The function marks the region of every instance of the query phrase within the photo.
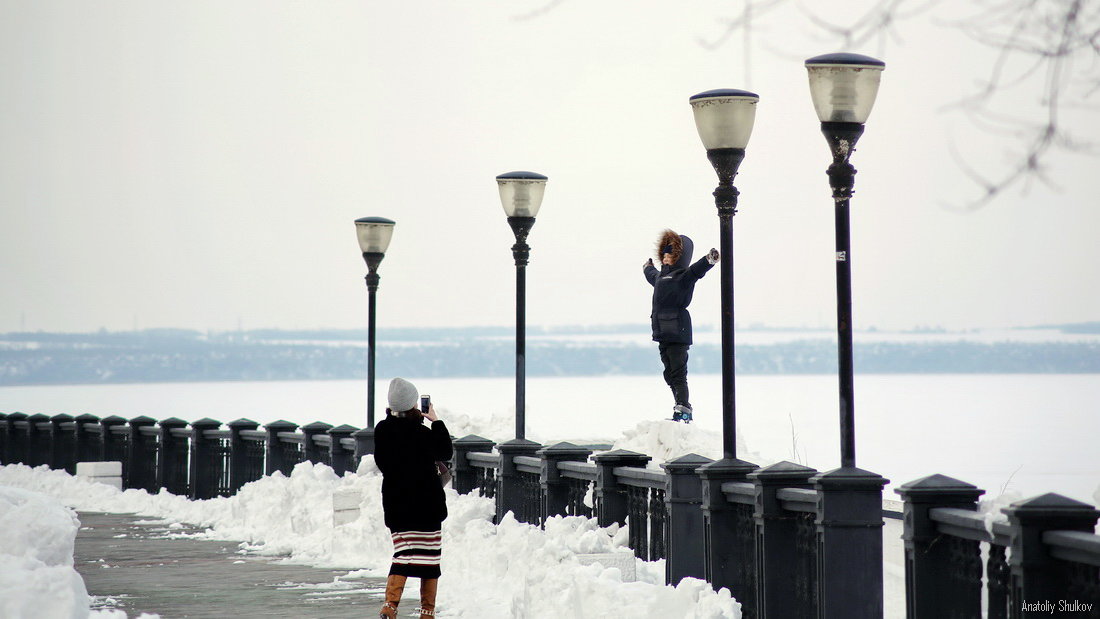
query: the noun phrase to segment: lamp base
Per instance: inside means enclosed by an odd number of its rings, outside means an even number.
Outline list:
[[[379,252],[364,252],[362,255],[371,273],[375,272],[386,254]]]
[[[712,165],[719,177],[721,185],[732,185],[733,179],[737,172],[739,167],[745,156],[745,149],[741,148],[721,148],[707,150],[707,156]]]
[[[707,149],[707,156],[719,178],[719,185],[713,193],[720,216],[731,216],[735,214],[739,192],[733,184],[733,180],[745,155],[745,149],[738,148]]]
[[[856,143],[863,133],[865,127],[862,123],[846,122],[821,122],[821,130],[827,140],[835,160],[847,161],[853,151]]]
[[[530,253],[530,248],[526,241],[528,235],[535,222],[535,217],[529,217],[513,216],[507,218],[508,223],[512,230],[516,238],[516,242],[512,249],[515,262],[517,266],[526,266],[528,262]]]
[[[853,193],[856,170],[848,161],[855,149],[854,146],[864,131],[864,125],[860,123],[848,122],[821,122],[821,129],[829,144],[833,157],[833,163],[827,170],[833,192],[834,201],[849,200]]]

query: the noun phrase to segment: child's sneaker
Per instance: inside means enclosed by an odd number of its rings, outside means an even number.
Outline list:
[[[692,414],[692,410],[690,407],[683,405],[674,405],[672,421],[675,421],[687,423],[691,423],[693,419]]]

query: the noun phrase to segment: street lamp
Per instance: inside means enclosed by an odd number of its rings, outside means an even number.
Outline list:
[[[725,532],[736,530],[738,517],[745,515],[731,507],[720,487],[727,482],[745,482],[748,474],[757,468],[754,464],[738,459],[736,452],[736,418],[734,360],[734,261],[732,219],[736,211],[739,192],[733,184],[754,124],[758,95],[742,90],[723,89],[703,92],[690,97],[696,128],[720,182],[713,194],[720,222],[721,284],[722,395],[723,459],[701,466],[689,455],[662,465],[671,476],[677,472],[698,474],[701,484],[701,504],[705,530],[720,537]],[[739,598],[746,597],[753,586],[735,567],[739,558],[757,552],[741,538],[732,535],[731,544],[720,552],[704,552],[704,576],[708,582],[721,584],[736,592]],[[669,530],[684,529],[670,513]],[[681,576],[679,572],[673,573],[671,559],[666,565],[666,576]]]
[[[358,241],[369,272],[365,278],[369,293],[368,354],[368,386],[367,429],[371,431],[375,427],[374,417],[375,389],[375,334],[376,294],[380,280],[377,269],[384,256],[392,237],[395,221],[380,217],[366,217],[355,220]]]
[[[732,182],[745,155],[745,148],[752,131],[759,96],[753,93],[741,90],[719,89],[696,94],[689,99],[694,115],[696,127],[709,159],[719,178],[719,184],[713,193],[720,222],[720,244],[722,375],[723,460],[716,464],[719,468],[752,469],[751,464],[737,460],[736,453],[734,350],[734,286],[732,218],[736,211],[739,192]]]
[[[516,269],[516,416],[516,441],[525,441],[525,270],[530,256],[530,248],[526,241],[540,207],[548,177],[533,172],[517,171],[496,176],[501,202],[516,241],[512,248]]]
[[[852,327],[850,227],[849,204],[853,192],[855,168],[848,162],[855,144],[864,131],[864,125],[874,104],[885,63],[871,57],[848,53],[833,53],[814,57],[805,61],[813,103],[833,156],[833,162],[827,170],[835,204],[835,217],[838,351],[839,371],[841,468],[855,469],[854,394]]]

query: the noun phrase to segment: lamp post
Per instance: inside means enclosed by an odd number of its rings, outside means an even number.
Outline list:
[[[806,62],[812,99],[834,160],[827,170],[835,204],[835,221],[841,457],[841,468],[817,474],[810,481],[817,493],[816,541],[819,566],[839,566],[839,570],[819,568],[817,588],[819,616],[852,619],[874,619],[883,617],[882,578],[882,488],[889,481],[879,475],[856,467],[854,420],[854,385],[852,351],[851,262],[849,204],[853,190],[855,170],[849,160],[875,100],[884,63],[871,57],[847,53],[835,53],[810,58]]]
[[[874,104],[885,63],[871,57],[849,53],[833,53],[814,57],[805,61],[813,103],[833,157],[833,162],[827,170],[835,204],[835,229],[840,419],[841,467],[856,468],[854,418],[854,373],[853,360],[850,228],[849,205],[853,192],[855,169],[849,161],[855,145],[864,130],[864,125]]]
[[[369,294],[368,351],[368,381],[367,430],[372,431],[375,425],[374,405],[375,401],[375,335],[376,313],[376,294],[380,280],[377,269],[384,256],[392,237],[395,222],[381,217],[366,217],[355,220],[359,245],[368,268],[368,273],[365,278]]]
[[[501,202],[516,241],[512,248],[516,269],[516,371],[515,440],[525,441],[525,273],[531,249],[526,241],[540,207],[548,177],[533,172],[517,171],[496,176]]]
[[[690,97],[696,128],[720,183],[713,193],[720,223],[720,246],[722,375],[723,458],[695,469],[701,482],[701,502],[703,527],[711,544],[700,557],[687,557],[686,562],[704,573],[691,575],[704,578],[717,587],[727,587],[750,608],[755,587],[739,567],[743,558],[757,551],[737,534],[743,514],[728,501],[720,487],[726,482],[744,482],[757,465],[736,458],[736,418],[734,350],[734,259],[732,220],[736,210],[739,192],[733,184],[754,124],[758,95],[742,90],[723,89],[703,92]],[[666,498],[675,495],[668,488]]]
[[[745,149],[753,127],[759,95],[741,90],[721,89],[703,92],[690,97],[696,128],[719,179],[719,184],[713,193],[720,222],[720,245],[722,377],[723,459],[723,465],[749,465],[736,458],[736,419],[734,357],[734,263],[732,219],[736,211],[739,192],[732,182],[745,155]]]

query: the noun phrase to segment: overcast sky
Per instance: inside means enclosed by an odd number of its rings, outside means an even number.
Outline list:
[[[527,323],[534,325],[645,323],[651,294],[640,269],[664,226],[692,236],[699,251],[720,244],[712,191],[717,181],[694,129],[688,96],[711,88],[746,88],[761,94],[756,124],[737,183],[742,197],[734,225],[737,323],[833,327],[835,318],[832,203],[824,170],[831,161],[809,98],[803,59],[833,50],[866,53],[887,61],[880,94],[853,162],[859,171],[852,217],[855,325],[860,328],[1012,326],[1100,319],[1100,180],[1095,159],[1057,154],[1048,161],[1055,189],[1038,185],[972,212],[956,208],[979,193],[951,155],[953,148],[979,169],[997,172],[1017,143],[982,131],[947,106],[972,92],[989,70],[992,55],[943,22],[958,15],[927,15],[900,26],[901,39],[846,51],[814,29],[794,5],[760,23],[747,47],[739,36],[710,51],[698,41],[719,37],[737,2],[564,1],[535,18],[521,18],[549,0],[472,0],[468,2],[0,0],[0,266],[0,331],[180,327],[200,329],[366,327],[367,293],[352,221],[367,215],[397,220],[393,242],[380,269],[379,326],[513,325],[514,316],[513,239],[497,197],[496,174],[527,169],[549,176],[545,200],[531,236]],[[718,270],[699,284],[692,308],[697,325],[718,322]],[[1080,141],[1100,138],[1095,111],[1067,110],[1064,120]],[[1039,81],[1019,86],[1006,100],[1004,111],[1035,115]]]

